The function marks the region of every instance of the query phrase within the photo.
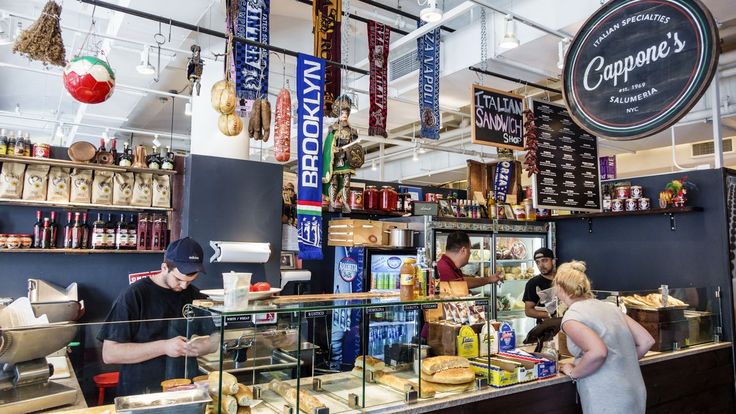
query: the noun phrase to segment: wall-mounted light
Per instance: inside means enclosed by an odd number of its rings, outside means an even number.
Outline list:
[[[510,15],[506,15],[506,29],[504,37],[499,44],[499,47],[503,49],[510,49],[518,47],[520,43],[515,32],[515,23],[513,17]]]
[[[437,7],[437,0],[427,0],[425,4],[428,6],[420,11],[420,16],[421,20],[430,23],[436,22],[442,19],[443,13],[441,9]]]
[[[150,45],[145,45],[141,53],[141,57],[140,64],[136,68],[137,72],[143,75],[151,75],[155,73],[155,69],[150,63]]]

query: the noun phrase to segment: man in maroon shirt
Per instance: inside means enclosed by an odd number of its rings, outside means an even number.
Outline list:
[[[468,263],[471,252],[471,245],[469,237],[466,233],[457,231],[448,235],[444,254],[437,263],[437,270],[441,281],[455,281],[464,280],[467,284],[469,289],[475,288],[501,281],[503,273],[499,272],[493,275],[485,277],[475,277],[464,275],[460,269]]]

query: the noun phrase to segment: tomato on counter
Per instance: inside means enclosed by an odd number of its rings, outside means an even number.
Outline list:
[[[253,292],[268,291],[270,291],[271,287],[269,283],[267,282],[259,282],[251,285],[249,290]]]

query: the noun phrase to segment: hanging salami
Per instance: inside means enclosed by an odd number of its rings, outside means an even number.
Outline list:
[[[279,93],[276,104],[275,114],[274,137],[275,159],[280,162],[284,162],[289,161],[290,157],[291,108],[291,98],[288,88],[283,88]]]

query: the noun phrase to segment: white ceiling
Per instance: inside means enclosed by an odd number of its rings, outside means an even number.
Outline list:
[[[98,105],[82,106],[64,92],[60,77],[0,66],[0,111],[13,112],[18,104],[24,117],[162,132],[167,136],[171,127],[172,100],[162,102],[157,95],[118,88],[109,101]],[[210,59],[213,52],[223,52],[223,40],[176,28],[171,29],[171,42],[167,41],[169,28],[163,24],[162,31],[167,37],[164,47],[181,51],[163,51],[160,81],[138,74],[134,67],[139,64],[141,45],[120,40],[111,41],[108,56],[118,84],[161,91],[176,90],[188,95],[185,71],[189,47],[196,42],[202,46],[207,65],[222,65]],[[557,37],[537,33],[518,48],[501,53],[503,57],[529,69],[524,70],[501,63],[491,63],[491,70],[537,82],[545,81],[545,76],[533,72],[557,74]],[[306,53],[311,52],[311,7],[295,0],[271,0],[271,44]],[[224,32],[224,0],[146,1],[142,0],[111,0],[125,6]],[[95,12],[97,33],[111,32],[112,36],[153,44],[153,36],[159,29],[158,23],[97,8]],[[478,80],[477,74],[466,69],[444,73],[441,83],[441,105],[467,112],[470,85]],[[548,20],[542,12],[539,22],[548,25],[564,20],[566,0],[491,0],[494,6],[516,10],[541,2],[550,9]],[[413,31],[416,23],[357,0],[350,0],[351,12]],[[409,131],[418,118],[417,105],[391,100],[389,104],[389,129]],[[93,7],[74,1],[65,1],[63,5],[62,26],[89,30]],[[643,140],[628,142],[602,143],[602,152],[634,151],[669,145],[670,133],[666,132]],[[55,123],[6,117],[0,112],[0,127],[31,130],[32,137],[53,136]],[[367,57],[366,32],[364,23],[352,21],[349,45],[351,65]],[[46,0],[0,0],[0,9],[36,19]],[[678,143],[712,138],[711,123],[698,123],[677,128]],[[736,2],[732,0],[704,0],[718,21],[733,23],[736,18]],[[190,118],[184,115],[185,99],[174,99],[173,134],[187,137],[191,128]],[[0,47],[0,63],[38,70],[44,70],[42,65],[12,54],[10,44]],[[445,25],[460,32],[478,22],[478,7]],[[409,102],[416,101],[415,75],[390,85],[403,91],[401,98]],[[62,29],[68,58],[76,54],[85,36]],[[271,87],[276,90],[283,86],[281,56],[271,55]],[[417,15],[421,9],[416,0],[378,0],[378,2]],[[367,127],[367,97],[359,94],[359,110],[350,119],[359,127]],[[102,131],[100,127],[78,127],[74,138],[96,142]],[[464,170],[416,178],[420,181],[440,183],[464,175]],[[520,85],[511,82],[485,77],[486,84],[504,90],[518,89]],[[476,35],[467,51],[470,66],[478,63],[479,40]],[[723,120],[726,135],[736,132],[736,116]],[[446,11],[460,5],[464,0],[440,0],[439,4]],[[582,23],[582,19],[556,28],[573,34]],[[736,51],[721,56],[721,64],[736,65]],[[287,58],[286,71],[288,78],[295,71],[293,58]],[[729,96],[736,111],[736,90],[721,94]],[[175,147],[186,149],[189,143],[185,140],[174,140]],[[503,28],[491,22],[492,32],[502,32]],[[443,32],[445,43],[455,34]],[[599,2],[589,0],[591,13]],[[156,52],[152,49],[151,61],[156,66]],[[117,31],[109,27],[115,21],[120,22]],[[58,74],[61,68],[51,67],[48,72]],[[68,135],[73,131],[67,125],[64,132]],[[401,36],[392,32],[392,42]],[[128,138],[130,134],[120,132],[119,137]],[[365,79],[353,76],[360,83],[365,84]],[[25,28],[31,23],[27,20],[21,20]],[[141,137],[145,143],[152,137]]]

